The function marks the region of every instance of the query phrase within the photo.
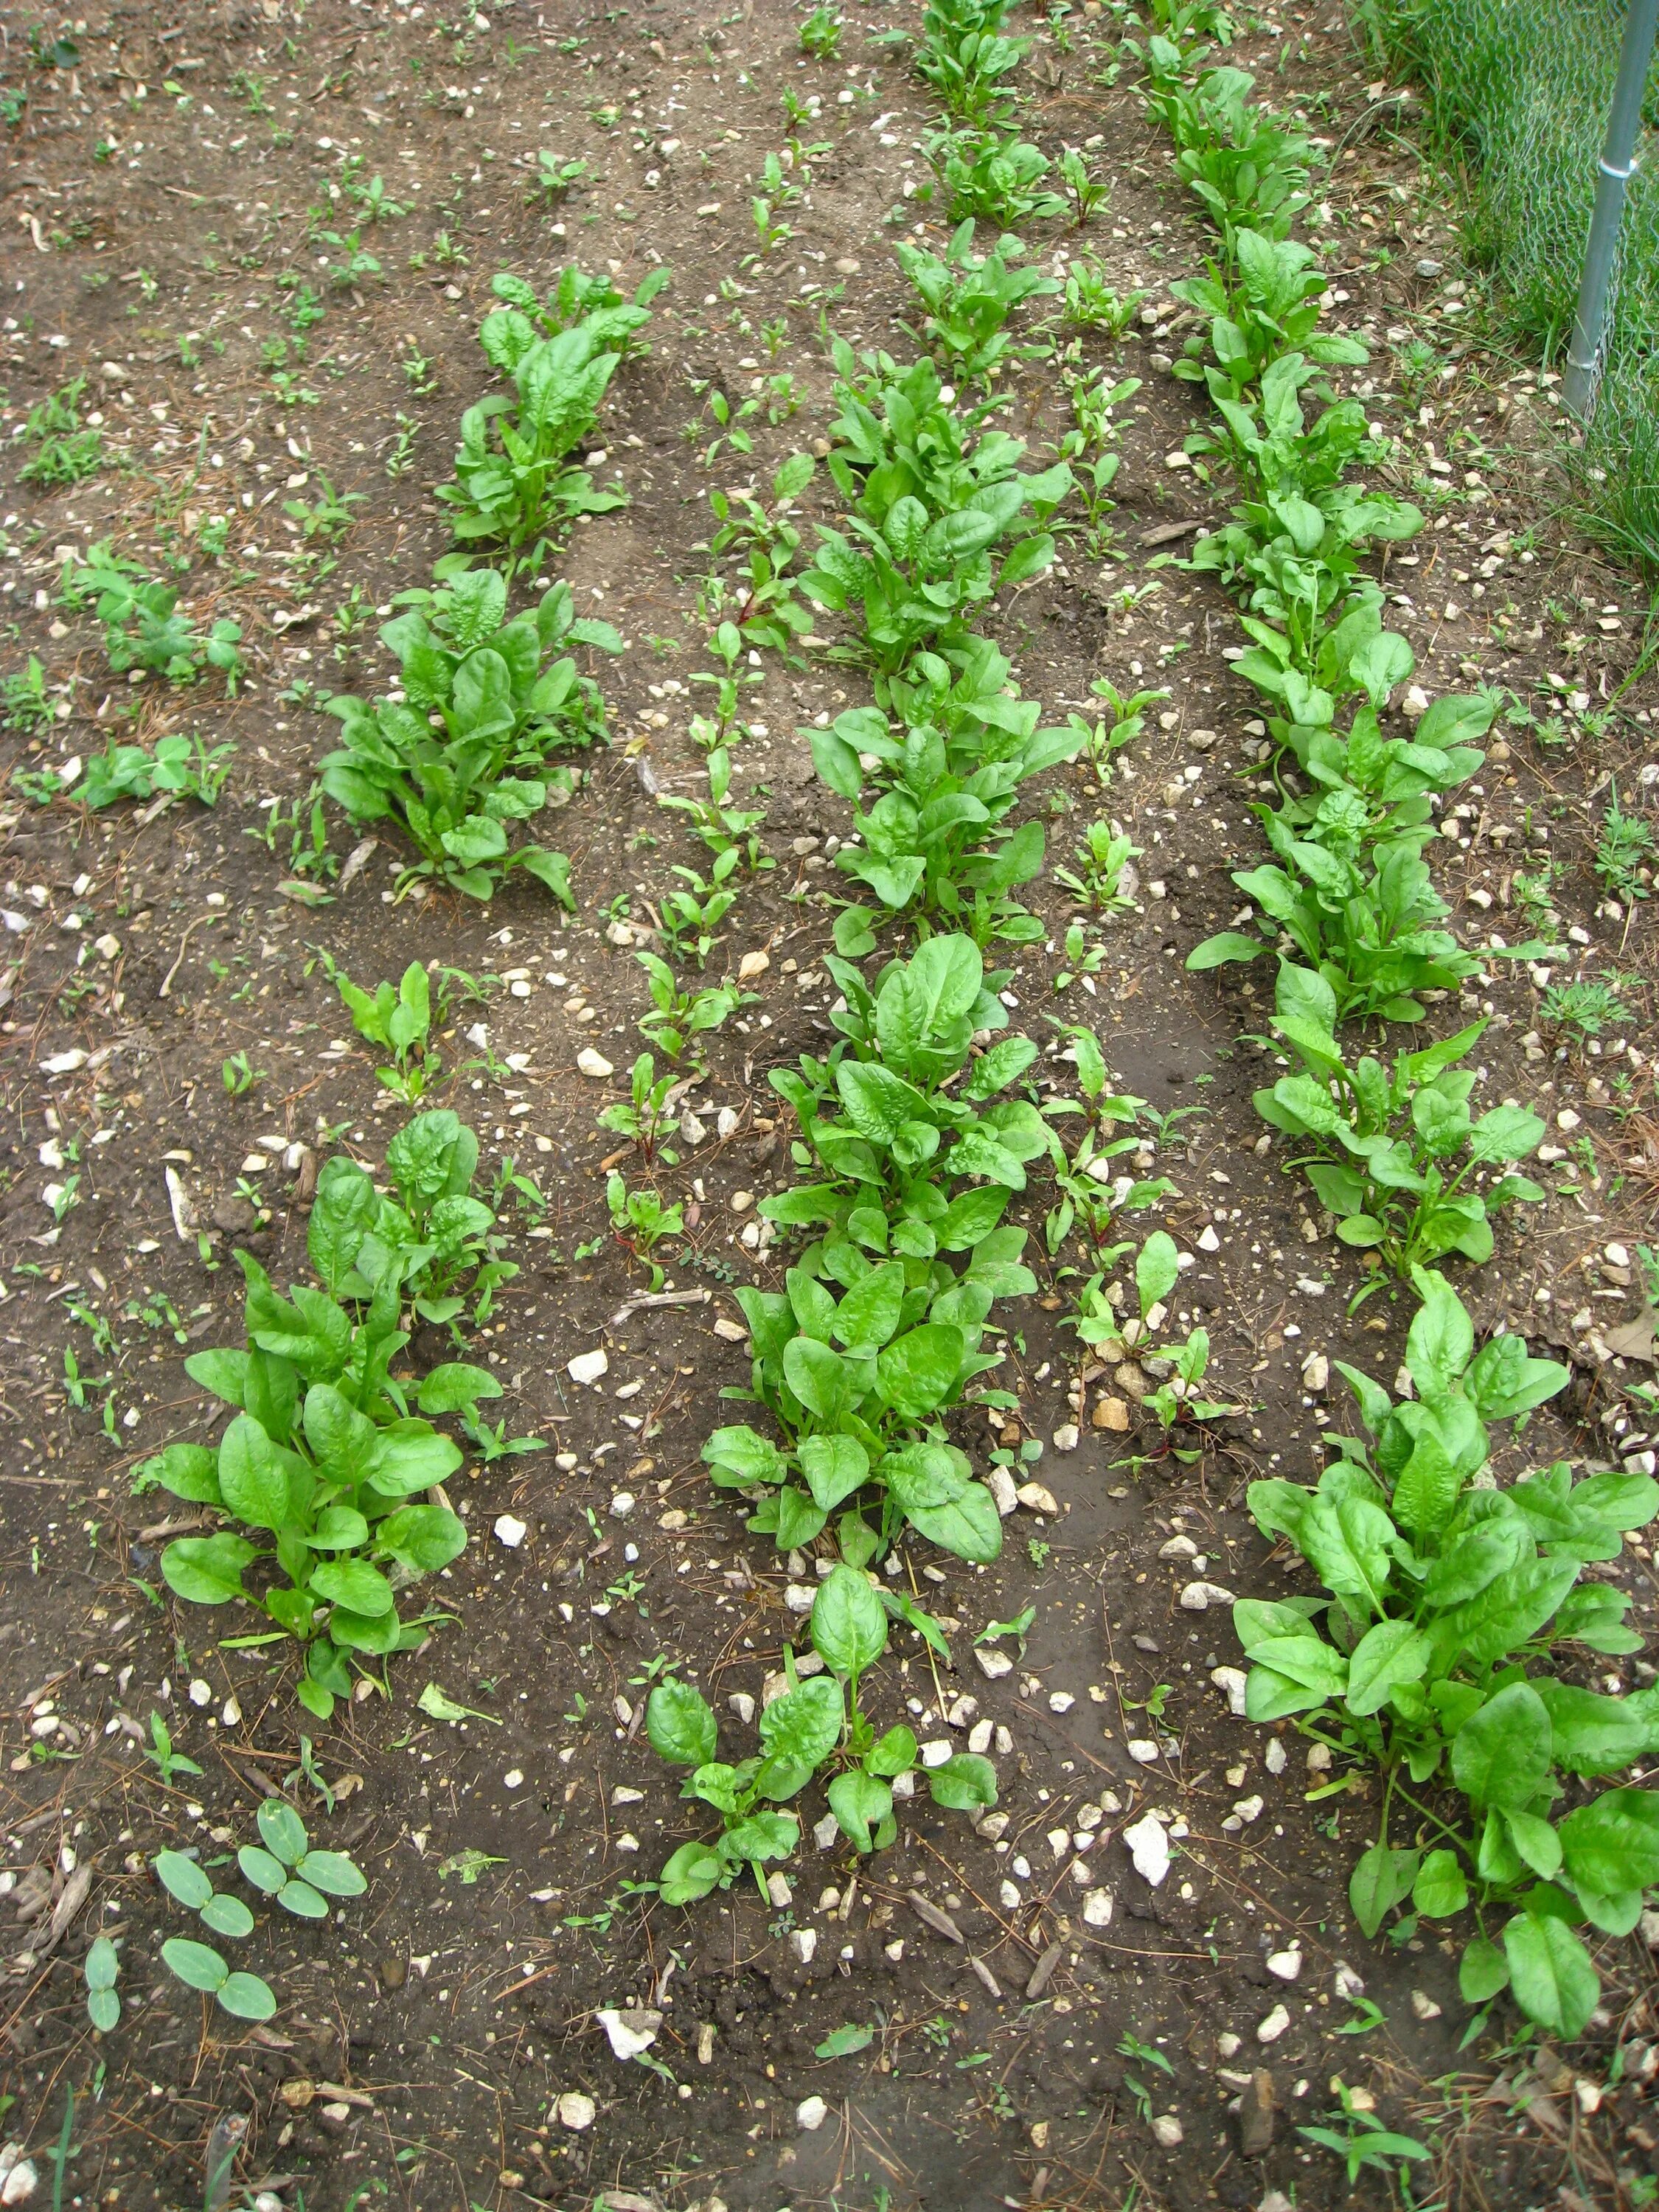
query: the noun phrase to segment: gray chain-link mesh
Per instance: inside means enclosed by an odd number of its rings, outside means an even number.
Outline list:
[[[1471,244],[1477,259],[1491,267],[1522,321],[1559,356],[1571,331],[1626,9],[1622,0],[1354,0],[1358,21],[1381,33],[1391,54],[1415,65],[1437,126],[1462,139],[1469,159],[1475,200]],[[1607,474],[1607,501],[1659,550],[1659,161],[1651,161],[1659,97],[1650,77],[1636,172],[1630,184],[1601,361],[1590,456]]]

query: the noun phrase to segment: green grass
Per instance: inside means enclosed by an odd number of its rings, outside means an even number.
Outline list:
[[[1378,56],[1418,76],[1427,95],[1429,148],[1462,169],[1468,187],[1464,240],[1470,259],[1497,277],[1506,320],[1548,361],[1563,356],[1569,339],[1625,14],[1613,0],[1354,0],[1355,25]],[[1600,397],[1587,441],[1571,464],[1589,519],[1613,550],[1659,569],[1659,183],[1640,166],[1631,183]],[[1659,124],[1659,71],[1653,76],[1643,113],[1647,131]]]

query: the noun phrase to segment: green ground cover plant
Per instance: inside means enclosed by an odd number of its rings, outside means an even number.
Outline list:
[[[1406,1349],[1414,1395],[1395,1403],[1373,1378],[1345,1365],[1367,1437],[1331,1437],[1338,1454],[1312,1492],[1280,1480],[1251,1484],[1250,1509],[1265,1534],[1289,1539],[1323,1585],[1319,1596],[1236,1603],[1234,1625],[1250,1661],[1246,1711],[1262,1722],[1287,1717],[1351,1759],[1381,1765],[1385,1788],[1377,1836],[1354,1868],[1350,1902],[1368,1936],[1397,1911],[1437,1921],[1474,1911],[1478,1931],[1465,1942],[1460,1973],[1466,2000],[1484,2005],[1507,1985],[1525,2015],[1547,2033],[1578,2035],[1599,1998],[1600,1980],[1576,1924],[1620,1935],[1633,1927],[1659,1875],[1659,1801],[1648,1790],[1617,1787],[1595,1794],[1575,1785],[1617,1774],[1659,1745],[1659,1717],[1651,1691],[1618,1698],[1565,1681],[1553,1668],[1559,1644],[1621,1654],[1640,1647],[1624,1620],[1628,1596],[1583,1574],[1587,1564],[1618,1557],[1625,1534],[1659,1516],[1659,1485],[1641,1474],[1608,1471],[1576,1480],[1565,1462],[1504,1488],[1482,1486],[1492,1421],[1519,1419],[1565,1387],[1567,1370],[1529,1357],[1520,1338],[1500,1334],[1476,1350],[1470,1318],[1443,1277],[1419,1268],[1419,1306]],[[1397,1806],[1415,1832],[1409,1844],[1389,1840]],[[1434,1783],[1435,1805],[1413,1795]],[[1435,1809],[1450,1789],[1452,1812]]]

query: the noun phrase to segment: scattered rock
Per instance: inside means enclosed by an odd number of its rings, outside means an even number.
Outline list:
[[[567,1364],[567,1373],[573,1381],[583,1385],[595,1384],[609,1370],[608,1354],[601,1348],[573,1357]]]
[[[1151,2130],[1155,2140],[1162,2148],[1171,2148],[1178,2147],[1183,2140],[1183,2129],[1179,2118],[1172,2112],[1154,2117],[1151,2123]]]
[[[1276,2118],[1273,2075],[1267,2069],[1257,2069],[1252,2073],[1249,2085],[1240,2094],[1238,2114],[1240,2145],[1243,2156],[1255,2160],[1265,2156],[1272,2147]]]
[[[1179,1601],[1183,1609],[1198,1612],[1205,1611],[1212,1606],[1231,1605],[1234,1594],[1221,1585],[1206,1581],[1200,1580],[1189,1583],[1182,1590]]]
[[[1078,1449],[1080,1440],[1079,1429],[1073,1424],[1065,1424],[1053,1432],[1052,1441],[1054,1449],[1060,1453],[1072,1453]]]
[[[1092,1416],[1092,1425],[1097,1429],[1120,1433],[1127,1432],[1130,1425],[1129,1410],[1126,1401],[1115,1397],[1104,1397],[1097,1401]]]
[[[568,2091],[559,2095],[555,2106],[556,2116],[560,2124],[574,2132],[582,2132],[592,2126],[598,2109],[593,2099],[581,2092]]]
[[[1410,2001],[1413,2014],[1418,2021],[1425,2022],[1440,2018],[1443,2008],[1423,1990],[1413,1989],[1411,1993]]]
[[[585,1077],[597,1080],[607,1079],[614,1073],[613,1065],[592,1046],[582,1048],[577,1055],[576,1065],[578,1071]]]
[[[1293,1983],[1298,1978],[1303,1965],[1303,1955],[1299,1950],[1292,1948],[1270,1954],[1266,1960],[1267,1971],[1277,1978],[1286,1983]]]
[[[988,1679],[995,1680],[1004,1677],[1012,1671],[1013,1661],[1006,1654],[993,1647],[975,1645],[974,1649],[974,1657]]]
[[[1171,1858],[1169,1837],[1159,1814],[1150,1810],[1139,1821],[1122,1831],[1122,1838],[1129,1851],[1137,1871],[1153,1888],[1160,1886],[1167,1875]]]
[[[1286,2007],[1281,2003],[1275,2006],[1258,2024],[1255,2031],[1257,2041],[1265,2045],[1275,2042],[1284,2035],[1291,2025],[1291,2015]]]
[[[829,2106],[822,2097],[814,2095],[802,2101],[796,2108],[797,2124],[803,2131],[812,2132],[820,2128],[828,2116]]]
[[[1049,1517],[1058,1517],[1059,1505],[1050,1491],[1042,1484],[1032,1481],[1018,1486],[1016,1494],[1018,1504],[1035,1513]]]
[[[1034,2002],[1043,1994],[1063,1954],[1064,1943],[1057,1940],[1050,1944],[1038,1959],[1026,1985],[1024,1995],[1028,2002]]]
[[[1088,1892],[1083,1900],[1081,1913],[1085,1924],[1091,1928],[1103,1929],[1110,1924],[1114,1902],[1111,1893],[1104,1888],[1094,1888]]]
[[[521,1546],[528,1532],[526,1523],[512,1514],[504,1513],[498,1516],[494,1524],[494,1533],[497,1540],[507,1548],[516,1549]]]
[[[633,2060],[653,2044],[663,2023],[663,2013],[652,2008],[609,2008],[597,2010],[593,2017],[605,2030],[615,2057],[625,2062]]]
[[[956,1921],[913,1889],[908,1894],[908,1901],[919,1917],[933,1930],[955,1943],[965,1946],[966,1939]]]
[[[1230,1713],[1243,1717],[1246,1711],[1247,1676],[1242,1669],[1229,1666],[1218,1666],[1212,1670],[1210,1680],[1226,1696]]]

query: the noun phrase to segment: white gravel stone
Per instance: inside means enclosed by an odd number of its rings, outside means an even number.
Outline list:
[[[1206,1581],[1194,1581],[1186,1585],[1182,1591],[1179,1601],[1182,1609],[1201,1612],[1213,1606],[1231,1605],[1233,1601],[1233,1593],[1221,1585]]]
[[[1243,1717],[1246,1711],[1247,1676],[1242,1669],[1229,1666],[1219,1666],[1212,1670],[1210,1678],[1213,1685],[1222,1690],[1226,1698],[1230,1712],[1236,1716]]]
[[[1299,1950],[1289,1949],[1269,1955],[1266,1961],[1267,1971],[1282,1981],[1291,1984],[1298,1978],[1303,1966],[1303,1955]]]
[[[504,1513],[497,1517],[494,1524],[494,1533],[498,1541],[508,1549],[516,1549],[522,1545],[527,1534],[527,1524],[514,1515]]]
[[[1072,1693],[1064,1692],[1050,1692],[1048,1701],[1050,1711],[1057,1715],[1062,1715],[1069,1712],[1075,1705],[1075,1698]]]
[[[1281,2038],[1291,2026],[1291,2016],[1287,2008],[1283,2004],[1277,2005],[1258,2023],[1255,2033],[1258,2042],[1263,2045],[1270,2045]]]
[[[1420,2021],[1426,2022],[1441,2017],[1443,2007],[1421,1990],[1413,1990],[1411,1993],[1410,2002],[1414,2017]]]
[[[1264,1753],[1264,1765],[1270,1774],[1276,1776],[1285,1772],[1287,1763],[1287,1754],[1282,1741],[1276,1736],[1269,1739]]]
[[[592,2125],[597,2115],[597,2108],[594,2100],[581,2092],[568,2091],[560,2095],[556,2103],[556,2114],[560,2124],[574,2132],[585,2131]]]
[[[823,2097],[814,2095],[802,2101],[796,2108],[797,2124],[803,2131],[814,2132],[823,2125],[828,2116],[829,2107]]]
[[[605,2031],[615,2057],[623,2062],[634,2060],[654,2042],[662,2023],[662,2013],[653,2009],[619,2009],[607,2007],[596,2012],[594,2017]]]
[[[602,1080],[610,1077],[614,1072],[613,1064],[592,1046],[582,1048],[577,1055],[576,1065],[578,1071],[584,1076],[592,1079]]]
[[[1082,1901],[1081,1914],[1085,1924],[1092,1928],[1103,1929],[1110,1924],[1113,1911],[1113,1899],[1110,1891],[1102,1887],[1089,1891]]]
[[[990,1680],[998,1680],[1012,1673],[1014,1662],[1009,1656],[993,1647],[975,1645],[974,1656],[983,1674]]]
[[[1159,1749],[1156,1741],[1146,1739],[1133,1739],[1127,1743],[1126,1747],[1129,1756],[1138,1763],[1145,1765],[1153,1765],[1159,1755]]]
[[[1016,1495],[1019,1504],[1038,1515],[1054,1518],[1059,1513],[1058,1504],[1052,1492],[1043,1485],[1032,1481],[1018,1486]]]
[[[1079,1429],[1073,1424],[1066,1424],[1057,1428],[1053,1433],[1052,1440],[1054,1450],[1065,1454],[1074,1452],[1078,1449],[1080,1439]]]
[[[573,1381],[583,1385],[592,1385],[608,1372],[609,1365],[608,1356],[603,1347],[573,1357],[567,1364],[567,1373]]]
[[[1155,2140],[1162,2148],[1173,2148],[1179,2146],[1183,2140],[1183,2130],[1179,2118],[1172,2113],[1155,2116],[1151,2124],[1151,2130]]]
[[[1122,1831],[1122,1839],[1129,1850],[1136,1869],[1151,1887],[1158,1887],[1167,1876],[1171,1857],[1169,1837],[1160,1816],[1154,1811],[1149,1811],[1139,1821]]]

